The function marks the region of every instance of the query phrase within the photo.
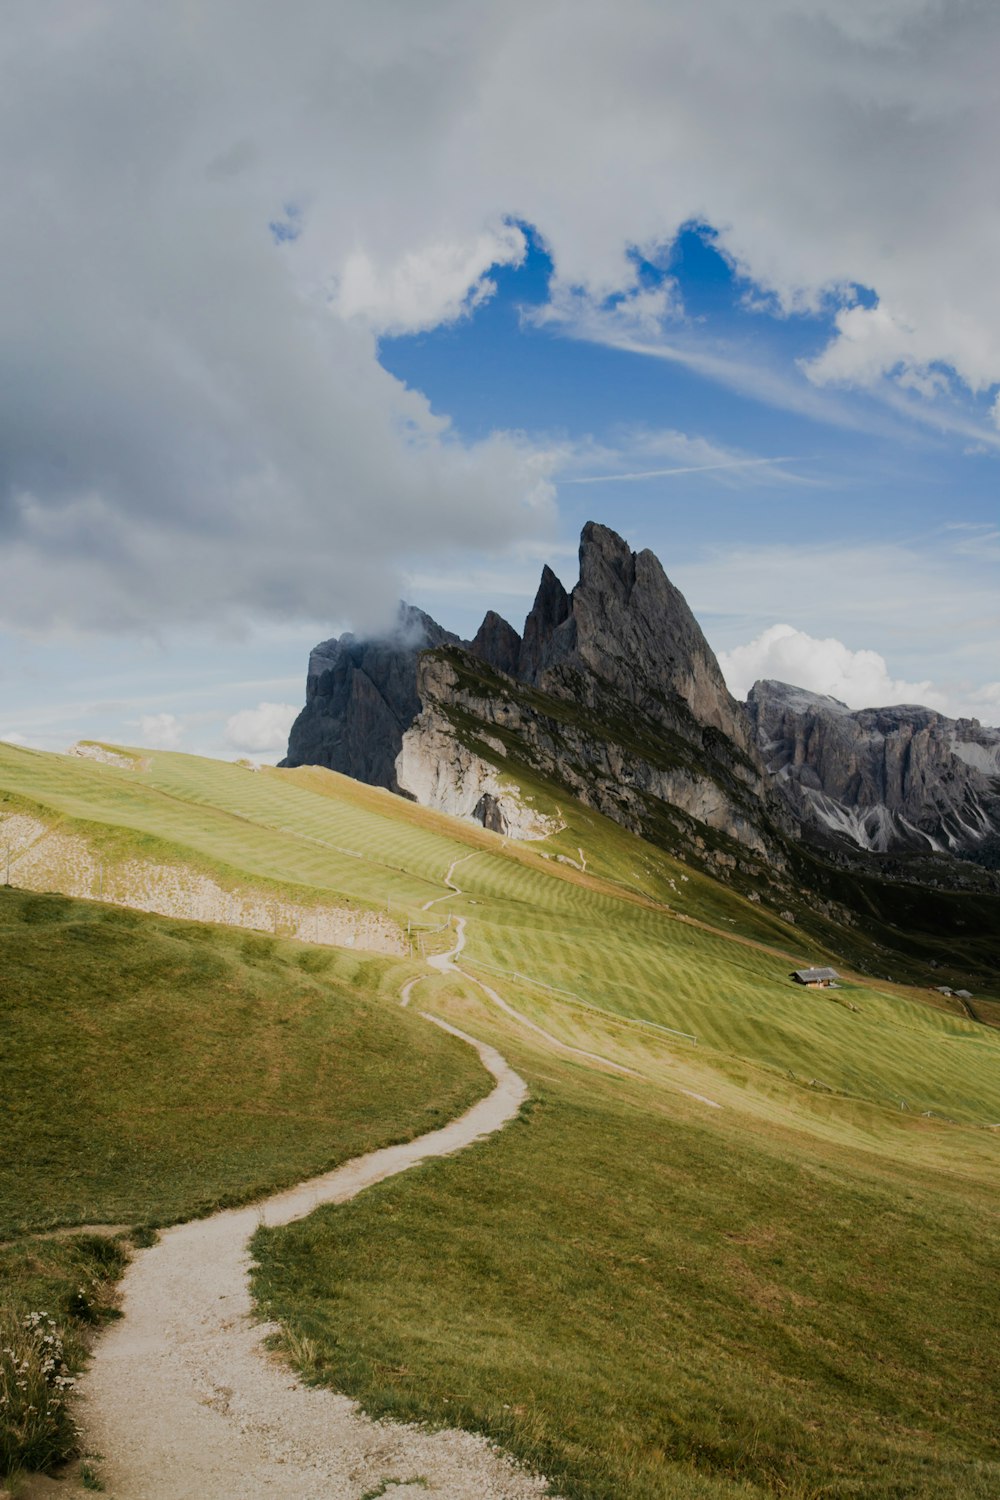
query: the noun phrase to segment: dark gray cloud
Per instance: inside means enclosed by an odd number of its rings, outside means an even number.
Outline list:
[[[117,626],[235,614],[380,614],[396,590],[395,569],[452,546],[500,549],[542,524],[550,501],[547,459],[510,435],[468,447],[377,363],[379,331],[433,327],[489,292],[489,266],[518,260],[523,245],[509,215],[535,223],[552,249],[560,283],[598,297],[631,284],[629,246],[661,246],[693,215],[713,222],[731,256],[783,307],[806,306],[854,281],[877,289],[880,308],[844,307],[839,335],[811,372],[818,381],[880,382],[892,370],[917,390],[941,360],[980,392],[1000,379],[999,207],[993,191],[1000,10],[964,0],[621,0],[537,0],[473,7],[462,1],[213,0],[155,7],[110,0],[12,0],[0,44],[0,141],[6,181],[0,228],[0,598],[7,623]]]

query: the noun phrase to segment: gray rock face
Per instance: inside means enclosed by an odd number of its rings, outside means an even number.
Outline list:
[[[762,756],[788,802],[805,823],[875,852],[944,852],[981,857],[1000,836],[1000,731],[983,727],[975,720],[952,720],[925,707],[906,705],[853,712],[837,700],[769,680],[754,684],[747,706]]]
[[[463,813],[496,818],[496,789],[458,753],[444,754],[449,708],[461,707],[465,725],[502,726],[517,737],[530,763],[631,828],[643,829],[650,804],[665,805],[763,855],[769,846],[763,823],[788,817],[782,804],[767,805],[770,796],[745,714],[728,693],[715,657],[686,603],[651,552],[633,553],[622,538],[606,527],[589,522],[580,539],[580,579],[570,595],[546,566],[522,636],[491,610],[471,644],[462,643],[420,612],[403,605],[396,628],[384,640],[361,642],[349,635],[316,647],[310,660],[306,707],[292,728],[286,765],[316,763]],[[459,646],[475,680],[475,660],[505,677],[469,692],[452,670],[440,670],[424,652],[446,645]],[[530,707],[512,687],[511,678],[535,691]],[[468,808],[470,786],[482,781],[483,796]],[[429,749],[443,770],[431,775]]]
[[[476,740],[496,757],[493,765],[502,767],[507,758],[506,741],[515,740],[518,759],[546,778],[563,784],[574,797],[637,833],[648,832],[650,807],[660,805],[679,811],[694,824],[721,833],[779,868],[783,860],[761,829],[762,805],[731,775],[727,775],[721,765],[664,743],[655,726],[647,725],[623,744],[607,721],[564,710],[558,699],[536,694],[528,706],[515,693],[493,691],[490,683],[465,670],[454,653],[426,653],[419,662],[417,682],[424,710],[405,736],[397,768],[400,784],[422,803],[460,813],[467,800],[465,787],[468,777],[457,749],[446,753],[447,742],[457,743],[453,721],[476,724]],[[431,737],[438,778],[431,798],[420,789],[428,780],[426,746]],[[516,821],[510,815],[502,830],[514,837],[542,836],[515,831]],[[442,767],[446,767],[447,788],[441,784]]]
[[[421,610],[401,603],[395,628],[380,640],[361,641],[350,634],[319,644],[310,655],[305,707],[292,725],[284,766],[321,765],[368,783],[398,790],[394,763],[401,747],[403,734],[421,710],[416,687],[417,663],[421,650],[458,642],[458,638],[443,629]]]
[[[633,553],[621,537],[605,526],[590,521],[583,529],[580,547],[580,578],[569,597],[547,568],[533,610],[525,625],[525,649],[530,638],[538,642],[537,649],[522,651],[521,678],[557,695],[563,690],[569,672],[579,675],[585,685],[596,680],[614,685],[615,691],[650,717],[676,730],[681,722],[694,721],[698,733],[707,726],[720,731],[745,752],[751,752],[751,737],[744,713],[729,694],[716,658],[682,595],[669,580],[652,551]]]
[[[549,567],[545,565],[532,609],[526,619],[516,676],[524,682],[535,683],[544,662],[551,658],[553,651],[552,641],[556,631],[568,621],[570,610],[570,600],[562,584]]]
[[[471,654],[495,669],[510,675],[517,675],[522,643],[522,639],[509,623],[493,610],[489,610],[469,648]]]

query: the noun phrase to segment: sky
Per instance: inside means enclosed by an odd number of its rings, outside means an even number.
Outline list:
[[[402,595],[466,637],[493,606],[520,628],[544,561],[571,587],[581,524],[596,518],[657,555],[696,613],[737,697],[769,675],[862,707],[907,701],[1000,724],[1000,203],[996,191],[1000,9],[987,0],[537,0],[369,0],[196,0],[153,9],[114,0],[8,0],[0,49],[0,265],[0,738],[60,750],[82,737],[274,761],[302,699],[309,647],[343,629],[378,631]]]

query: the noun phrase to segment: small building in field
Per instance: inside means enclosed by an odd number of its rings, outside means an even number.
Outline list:
[[[837,971],[831,968],[809,968],[793,971],[790,977],[796,982],[805,986],[825,988],[833,986],[839,978]]]

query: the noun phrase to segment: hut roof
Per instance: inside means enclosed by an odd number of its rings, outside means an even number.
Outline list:
[[[836,980],[839,976],[837,971],[832,968],[810,968],[793,971],[791,977],[800,983],[805,984]]]

